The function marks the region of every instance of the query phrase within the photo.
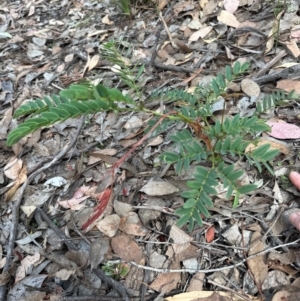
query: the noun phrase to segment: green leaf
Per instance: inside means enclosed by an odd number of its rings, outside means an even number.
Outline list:
[[[272,159],[277,156],[280,152],[278,149],[273,149],[271,150],[270,150],[267,152],[262,156],[262,160],[267,161],[271,160]]]
[[[241,69],[241,65],[239,61],[236,61],[233,67],[233,71],[234,75],[238,75],[239,74]]]
[[[267,152],[270,147],[270,144],[264,144],[258,147],[254,150],[252,152],[252,156],[255,157],[262,157],[264,153],[265,154]]]
[[[162,155],[163,160],[168,163],[172,163],[170,164],[177,162],[180,158],[180,156],[178,154],[170,152],[164,152]]]
[[[181,196],[188,199],[192,198],[196,198],[198,196],[199,192],[198,190],[189,190],[187,191],[183,191],[181,194]]]
[[[188,219],[189,226],[188,227],[188,231],[191,232],[193,230],[194,226],[194,220],[193,216],[190,216],[189,221]]]
[[[8,134],[6,144],[8,145],[6,146],[11,146],[18,142],[19,140],[32,132],[32,130],[30,127],[26,126],[19,126],[19,127],[13,130]]]
[[[109,92],[107,88],[101,84],[99,84],[95,87],[95,91],[98,95],[97,99],[98,97],[103,98],[108,98],[109,96]],[[121,91],[120,93],[122,94]]]
[[[213,79],[211,83],[213,91],[215,94],[216,95],[220,95],[220,90],[218,85],[217,84],[217,83],[215,79],[214,80]]]
[[[203,225],[203,222],[198,210],[194,210],[193,213],[193,217],[196,222],[197,222],[200,227]]]
[[[197,202],[197,207],[199,210],[204,216],[209,217],[210,215],[205,205],[200,201]]]
[[[179,228],[180,228],[185,225],[188,221],[190,217],[190,215],[181,215],[181,216],[177,222],[178,223],[176,223]]]
[[[237,208],[239,204],[239,199],[240,195],[237,191],[236,193],[233,204],[233,208]]]
[[[186,209],[195,207],[197,202],[195,199],[189,199],[184,203],[183,208],[184,208]]]
[[[246,194],[253,191],[257,189],[257,185],[255,184],[247,184],[249,185],[245,185],[238,188],[237,191],[241,194]]]
[[[138,80],[143,72],[145,68],[145,65],[141,65],[141,67],[140,67],[138,72],[136,76],[136,80]]]
[[[246,63],[243,63],[240,69],[241,69],[241,72],[244,72],[249,69],[250,65],[250,63],[248,62],[244,62]]]
[[[232,81],[233,78],[232,77],[231,69],[230,66],[226,65],[225,70],[225,76],[228,81]]]

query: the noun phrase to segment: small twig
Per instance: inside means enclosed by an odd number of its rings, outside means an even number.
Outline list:
[[[286,246],[294,245],[300,242],[300,239],[297,239],[296,241],[278,246],[269,248],[257,253],[250,256],[249,257],[242,260],[236,264],[232,264],[232,265],[219,268],[211,269],[202,269],[204,270],[198,269],[163,269],[148,267],[141,265],[137,264],[134,262],[129,262],[129,264],[131,264],[139,268],[146,270],[150,270],[154,272],[163,273],[179,273],[184,272],[193,273],[197,272],[202,273],[209,273],[216,272],[233,268],[235,268],[243,264],[248,260],[264,254],[276,249]]]
[[[261,76],[265,73],[275,64],[282,58],[287,55],[287,54],[286,50],[283,50],[280,52],[271,60],[262,68],[255,74],[254,73],[253,78],[257,78]]]
[[[35,177],[45,170],[49,169],[52,166],[57,164],[65,155],[76,143],[84,123],[85,116],[82,116],[80,124],[71,142],[66,146],[54,157],[52,161],[33,172],[23,184],[19,192],[19,196],[14,205],[12,215],[12,224],[11,231],[8,244],[6,258],[6,263],[3,269],[3,273],[9,270],[13,256],[13,251],[17,234],[17,230],[19,222],[19,212],[20,206],[22,202],[24,192],[27,187]],[[0,287],[0,301],[4,301],[6,294],[6,284]]]
[[[213,281],[214,280],[208,279],[207,282],[214,285],[219,287],[227,291],[229,291],[233,293],[233,294],[238,296],[243,299],[248,301],[252,301],[252,300],[242,294],[239,293],[233,290],[218,283]]]
[[[164,26],[170,40],[172,47],[176,49],[178,48],[176,44],[174,42],[169,30],[167,25],[165,21],[163,16],[162,15],[161,10],[159,13],[159,16]]]
[[[272,228],[274,224],[271,227],[267,225],[264,221],[259,221],[260,226],[262,227],[265,232],[266,230],[266,232],[264,236],[268,233],[270,234],[269,236],[271,240],[274,240],[272,241],[279,245],[282,245],[282,248],[284,252],[288,252],[288,248],[285,247],[282,243],[282,242],[277,236],[273,235],[273,231],[270,229]],[[280,215],[279,213],[278,216],[276,219],[277,220]]]
[[[79,297],[62,297],[58,300],[61,301],[105,301],[114,300],[118,301],[119,300],[123,300],[122,298],[113,296],[81,296]]]

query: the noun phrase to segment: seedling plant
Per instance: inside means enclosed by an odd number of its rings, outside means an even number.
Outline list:
[[[143,93],[143,76],[144,66],[128,66],[113,41],[103,45],[101,51],[102,55],[118,67],[120,78],[130,89],[130,93],[124,95],[119,89],[107,87],[101,84],[94,85],[90,82],[86,81],[75,84],[63,90],[57,95],[46,96],[42,99],[36,99],[20,106],[14,114],[14,118],[28,117],[9,133],[6,145],[11,146],[27,135],[43,127],[48,127],[57,122],[61,122],[69,118],[75,118],[81,115],[92,114],[102,111],[127,112],[144,112],[152,115],[147,132],[142,139],[127,152],[113,167],[111,182],[99,199],[101,203],[96,207],[93,215],[82,228],[88,228],[103,212],[110,198],[116,171],[120,166],[136,149],[146,139],[168,128],[173,123],[184,123],[184,127],[168,137],[172,142],[173,148],[160,156],[162,161],[172,164],[177,174],[189,169],[192,163],[197,165],[193,178],[187,182],[188,189],[180,194],[186,200],[183,206],[176,211],[179,217],[178,226],[188,225],[190,231],[194,228],[195,222],[202,226],[202,216],[209,217],[209,209],[213,204],[213,199],[217,192],[217,186],[221,183],[228,199],[233,199],[233,207],[238,207],[240,195],[249,193],[257,188],[256,183],[241,185],[239,180],[245,171],[225,162],[225,158],[230,157],[233,161],[246,160],[251,165],[255,166],[260,173],[264,167],[273,175],[273,171],[270,163],[278,155],[279,151],[271,148],[269,144],[259,146],[246,153],[247,146],[251,143],[256,144],[257,138],[261,133],[270,131],[269,126],[258,115],[292,95],[287,96],[282,92],[274,93],[265,97],[262,101],[256,103],[256,113],[250,117],[242,117],[239,113],[232,117],[223,115],[221,119],[213,119],[212,107],[220,97],[228,94],[229,84],[233,81],[240,80],[249,68],[249,63],[241,63],[237,61],[233,66],[226,66],[224,74],[220,73],[215,77],[207,87],[199,86],[193,94],[180,90],[153,91],[148,101],[154,98],[175,102],[180,100],[180,106],[173,106],[172,110],[163,113],[149,109],[145,106],[145,102],[141,101]]]

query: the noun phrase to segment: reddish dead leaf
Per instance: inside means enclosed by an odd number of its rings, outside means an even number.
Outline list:
[[[271,132],[267,133],[271,136],[275,138],[282,139],[299,139],[300,137],[300,129],[298,126],[291,124],[283,122],[272,122],[270,121],[266,123],[271,127]]]
[[[209,243],[213,241],[214,240],[215,230],[214,226],[212,226],[206,231],[205,235],[206,241]]]
[[[111,193],[112,193],[112,189],[110,188],[105,190],[99,195],[98,200],[101,202],[94,208],[94,212],[87,222],[82,225],[82,230],[86,230],[89,226],[99,218],[104,211],[110,199]]]
[[[237,9],[239,5],[239,1],[237,0],[224,0],[224,6],[225,10],[231,13],[234,13]]]
[[[298,94],[300,94],[300,81],[293,80],[289,79],[284,79],[286,80],[282,80],[278,82],[276,88],[281,89],[287,92],[289,92],[293,90]]]

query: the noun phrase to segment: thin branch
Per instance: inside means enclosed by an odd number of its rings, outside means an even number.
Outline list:
[[[128,263],[131,264],[139,268],[146,270],[150,270],[154,272],[163,273],[179,273],[184,272],[193,273],[197,272],[202,273],[209,273],[216,272],[229,269],[238,267],[244,263],[248,260],[264,254],[276,249],[281,248],[287,246],[294,245],[300,242],[300,239],[297,239],[296,241],[289,243],[273,247],[267,249],[252,255],[240,261],[239,263],[219,268],[211,269],[202,269],[204,270],[198,269],[163,269],[148,267],[142,265],[136,264],[134,261]]]
[[[208,283],[212,284],[221,288],[224,290],[229,291],[235,295],[236,295],[243,299],[247,301],[252,301],[252,299],[251,299],[246,296],[244,296],[244,295],[237,292],[229,288],[218,283],[213,281],[214,280],[208,279]]]

